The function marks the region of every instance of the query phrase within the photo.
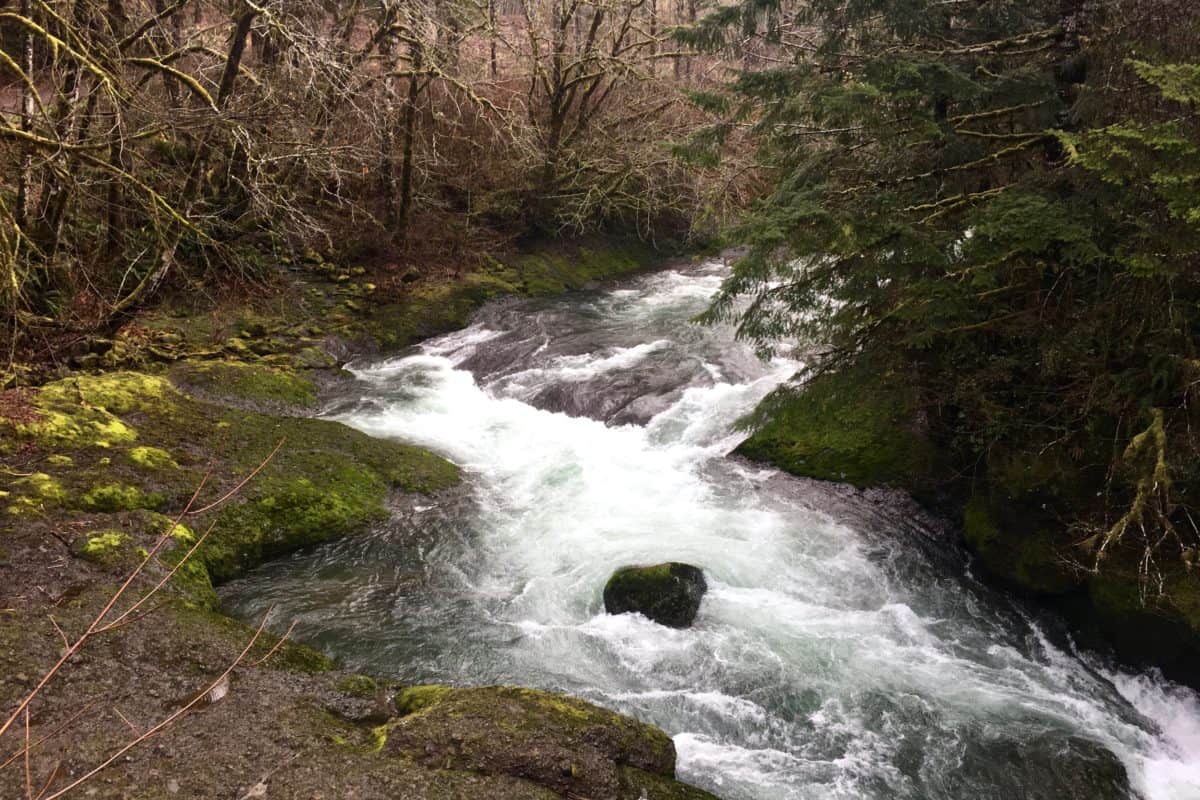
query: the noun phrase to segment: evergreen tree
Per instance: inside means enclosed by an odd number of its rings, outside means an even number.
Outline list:
[[[1200,10],[1188,2],[1045,0],[812,0],[800,3],[753,0],[721,10],[679,36],[694,45],[720,48],[750,33],[772,48],[774,67],[742,71],[724,95],[697,99],[729,110],[727,122],[696,137],[689,151],[717,148],[738,125],[750,126],[772,188],[736,233],[751,246],[706,317],[737,321],[739,333],[766,348],[785,337],[828,344],[817,370],[865,369],[904,375],[931,435],[951,456],[953,474],[994,484],[1022,472],[1021,501],[1071,533],[1074,557],[1093,568],[1119,550],[1150,578],[1192,563],[1200,540],[1190,499],[1200,490],[1194,394],[1200,375],[1195,326],[1200,320],[1200,75],[1194,31],[1200,29]]]

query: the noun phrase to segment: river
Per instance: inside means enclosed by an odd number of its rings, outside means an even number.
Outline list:
[[[412,682],[511,683],[569,692],[660,726],[675,737],[680,777],[731,800],[1063,798],[1099,743],[1118,757],[1144,800],[1200,799],[1200,698],[1151,674],[1133,674],[1073,648],[1056,624],[979,583],[948,529],[902,497],[801,480],[727,456],[742,437],[731,425],[801,365],[788,357],[762,362],[726,328],[691,325],[721,283],[726,267],[715,261],[651,274],[598,290],[553,299],[500,301],[483,309],[469,327],[395,357],[354,365],[355,381],[327,406],[326,415],[374,435],[425,444],[466,468],[465,490],[396,507],[393,520],[370,533],[275,561],[224,587],[222,595],[231,611],[251,618],[273,603],[279,620],[297,620],[296,636],[325,650],[350,668]],[[599,596],[616,566],[680,560],[704,567],[710,588],[693,629],[672,631],[636,615],[606,616]]]

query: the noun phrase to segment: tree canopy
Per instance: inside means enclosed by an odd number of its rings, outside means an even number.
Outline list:
[[[737,321],[740,334],[767,348],[783,337],[823,341],[829,348],[817,371],[865,364],[900,373],[919,391],[919,415],[933,437],[951,451],[958,476],[995,481],[1016,462],[1043,476],[1021,499],[1048,509],[1073,530],[1079,561],[1094,569],[1117,548],[1135,553],[1147,579],[1195,559],[1200,536],[1193,507],[1200,480],[1194,392],[1200,375],[1195,325],[1200,321],[1200,73],[1194,39],[1200,11],[1189,2],[1046,0],[812,0],[802,3],[753,0],[722,9],[679,37],[698,46],[725,48],[751,34],[773,50],[773,61],[741,70],[725,95],[703,99],[728,111],[726,120],[693,139],[691,150],[717,149],[731,130],[749,127],[773,187],[737,231],[752,246],[706,316]],[[1106,502],[1075,503],[1081,490]]]

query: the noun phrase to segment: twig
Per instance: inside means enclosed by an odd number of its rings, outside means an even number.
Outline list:
[[[186,704],[152,727],[114,752],[100,764],[65,787],[47,796],[44,800],[54,800],[89,780],[138,745],[157,734],[190,712],[198,705],[219,685],[224,682],[255,645],[263,632],[273,607],[266,613],[252,637],[232,663],[212,682]]]

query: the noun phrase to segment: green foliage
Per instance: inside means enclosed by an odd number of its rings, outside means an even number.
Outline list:
[[[724,104],[705,97],[706,108],[728,108],[727,118],[752,120],[760,167],[772,186],[732,236],[752,246],[703,319],[736,321],[740,335],[767,352],[782,338],[825,345],[827,373],[892,375],[894,387],[876,389],[870,402],[851,392],[828,397],[824,375],[807,393],[772,401],[747,449],[798,471],[868,483],[880,481],[876,442],[921,424],[945,452],[944,476],[971,476],[999,488],[1012,482],[994,453],[1009,453],[1008,464],[1058,464],[1075,484],[1068,492],[1053,479],[1011,501],[1045,508],[1075,538],[1107,529],[1143,496],[1148,473],[1121,466],[1121,452],[1155,408],[1162,416],[1161,479],[1127,542],[1156,551],[1147,563],[1193,558],[1200,540],[1190,499],[1198,493],[1194,400],[1200,306],[1200,75],[1192,39],[1174,33],[1200,25],[1195,4],[1174,4],[1169,29],[1143,5],[1120,3],[1107,10],[1074,11],[1053,0],[953,3],[930,0],[813,0],[798,12],[793,33],[813,46],[780,51],[766,69],[746,70],[730,83]],[[687,36],[697,44],[725,48],[751,19],[760,44],[767,44],[774,4],[755,1],[722,8]],[[1078,547],[1064,554],[1044,539],[1002,544],[1017,549],[1013,570],[1033,574],[1035,562],[1089,558]],[[906,402],[884,415],[866,414],[867,405],[889,405],[897,397]]]

